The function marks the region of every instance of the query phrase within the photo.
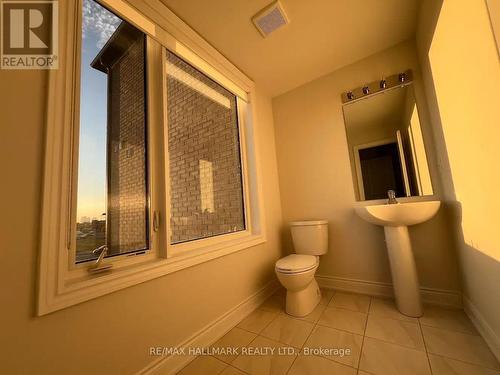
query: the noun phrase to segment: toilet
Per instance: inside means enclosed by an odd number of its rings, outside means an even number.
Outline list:
[[[293,316],[302,317],[311,313],[317,305],[321,299],[321,293],[318,285],[314,277],[316,271],[319,265],[319,256],[325,254],[328,249],[328,221],[324,220],[318,220],[314,221],[298,221],[290,223],[291,232],[295,253],[280,259],[276,262],[275,269],[276,274],[280,282],[287,289],[286,300],[286,313]]]

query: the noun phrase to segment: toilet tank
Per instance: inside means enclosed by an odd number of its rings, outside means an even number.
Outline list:
[[[316,255],[321,255],[326,253],[328,249],[328,221],[324,220],[317,220],[313,221],[298,221],[290,223],[291,232],[295,253],[299,254]]]

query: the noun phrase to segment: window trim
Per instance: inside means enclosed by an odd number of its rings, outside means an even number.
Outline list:
[[[132,6],[122,0],[97,0],[104,6],[145,32],[148,36],[147,64],[148,78],[148,143],[151,204],[149,225],[151,250],[146,254],[138,256],[123,255],[111,258],[115,268],[109,273],[98,275],[89,275],[83,267],[69,267],[68,241],[74,233],[73,225],[76,216],[71,209],[75,203],[75,195],[72,190],[75,186],[74,166],[76,161],[73,145],[75,138],[74,120],[78,111],[79,52],[80,18],[82,0],[71,2],[59,2],[61,19],[59,32],[60,54],[60,69],[49,71],[47,99],[46,136],[42,201],[37,314],[42,315],[133,285],[266,242],[261,188],[259,162],[256,152],[258,142],[253,123],[255,107],[248,104],[254,92],[254,83],[158,0],[137,0]],[[177,251],[171,248],[167,234],[168,161],[165,157],[166,147],[165,98],[163,79],[152,79],[165,75],[160,55],[167,47],[225,88],[237,95],[240,124],[240,148],[242,156],[242,174],[244,181],[245,211],[247,227],[245,231],[218,236],[217,241],[191,241],[194,245],[187,251]],[[153,211],[161,213],[158,231],[153,230]]]

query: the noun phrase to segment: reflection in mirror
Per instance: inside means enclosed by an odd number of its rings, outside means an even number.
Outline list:
[[[394,190],[397,197],[432,195],[433,193],[417,107],[413,91],[413,85],[409,84],[378,93],[357,101],[345,104],[343,108],[355,192],[358,200],[386,199],[388,190]]]

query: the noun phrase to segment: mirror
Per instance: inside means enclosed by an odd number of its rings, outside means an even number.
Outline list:
[[[358,200],[386,199],[388,190],[394,190],[397,197],[432,195],[433,191],[430,177],[417,107],[413,90],[413,84],[409,83],[403,86],[398,86],[345,104],[343,108],[349,152],[355,192]]]

